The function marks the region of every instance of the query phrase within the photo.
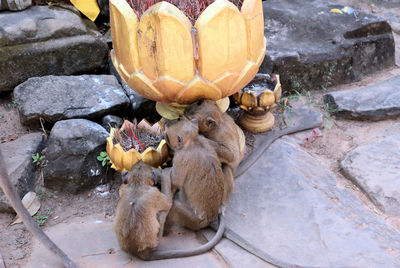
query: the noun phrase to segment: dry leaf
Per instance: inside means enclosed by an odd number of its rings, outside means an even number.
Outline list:
[[[32,216],[36,214],[40,208],[41,206],[41,204],[35,192],[29,192],[23,197],[22,202],[23,204],[28,211],[28,213]],[[17,215],[11,224],[11,225],[15,224],[23,222],[22,221],[22,219]]]

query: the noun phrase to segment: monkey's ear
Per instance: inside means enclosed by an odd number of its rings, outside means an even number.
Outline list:
[[[182,148],[183,143],[184,139],[181,135],[177,135],[177,142],[178,148]]]
[[[208,116],[207,119],[207,126],[211,129],[215,127],[216,127],[216,123],[215,119],[211,116]]]

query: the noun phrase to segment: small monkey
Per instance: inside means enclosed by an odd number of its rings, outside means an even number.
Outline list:
[[[199,129],[199,133],[218,144],[213,146],[217,149],[217,153],[223,165],[222,167],[225,179],[224,181],[225,185],[224,198],[224,204],[226,205],[233,190],[234,184],[234,175],[233,175],[241,160],[239,135],[237,131],[237,126],[232,118],[228,115],[220,110],[215,101],[209,100],[201,100],[186,108],[184,115],[190,119],[194,118],[198,120]]]
[[[28,212],[22,203],[14,187],[11,182],[6,170],[6,166],[2,156],[1,149],[0,147],[0,185],[4,193],[14,209],[23,221],[26,227],[43,245],[57,256],[62,262],[65,267],[70,268],[78,268],[78,265],[73,262],[37,225]]]
[[[160,171],[148,165],[141,161],[134,165],[130,171],[122,173],[123,183],[119,190],[120,199],[116,209],[116,214],[114,222],[114,228],[120,245],[123,250],[141,258],[145,258],[149,252],[153,251],[158,245],[163,233],[163,228],[167,214],[172,204],[171,185],[168,175],[161,179],[161,184],[162,193],[155,187],[153,187],[155,181],[160,180],[156,177],[162,176]]]

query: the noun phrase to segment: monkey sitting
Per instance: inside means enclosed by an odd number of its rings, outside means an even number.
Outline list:
[[[220,161],[214,148],[209,140],[198,133],[197,120],[189,120],[185,118],[168,121],[165,125],[165,138],[170,148],[174,150],[171,173],[171,180],[173,192],[179,190],[174,198],[173,205],[167,219],[167,223],[175,223],[193,230],[198,230],[209,225],[212,220],[217,216],[223,201],[224,185],[224,178]]]
[[[240,139],[237,128],[238,127],[230,116],[220,110],[215,101],[209,100],[200,100],[185,109],[185,116],[190,119],[194,118],[198,120],[199,129],[199,133],[203,135],[207,138],[217,143],[214,147],[217,148],[217,153],[223,165],[222,167],[225,179],[224,194],[224,205],[228,202],[229,198],[232,193],[234,185],[234,173],[240,162],[242,157],[240,150]]]
[[[169,177],[161,178],[162,193],[155,187],[153,187],[154,181],[159,181],[161,175],[160,171],[140,161],[131,168],[130,172],[123,172],[122,176],[123,182],[119,190],[120,199],[117,206],[114,227],[121,249],[134,255],[143,258],[157,247],[162,236],[166,216],[172,205],[172,198]]]

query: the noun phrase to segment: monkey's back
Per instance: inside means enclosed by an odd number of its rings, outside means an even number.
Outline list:
[[[167,211],[171,204],[166,204],[164,195],[155,187],[145,185],[135,184],[126,186],[124,193],[117,205],[116,214],[114,222],[114,227],[121,249],[130,253],[136,255],[146,251],[155,249],[159,243],[158,234],[160,229],[160,225],[156,215],[161,211]]]
[[[217,215],[222,204],[224,188],[224,178],[220,162],[214,149],[209,143],[209,140],[199,134],[195,143],[197,145],[178,152],[174,157],[174,165],[179,163],[180,166],[187,169],[185,182],[182,190],[188,202],[192,207],[194,211],[204,217],[204,223],[200,228],[206,227]]]

